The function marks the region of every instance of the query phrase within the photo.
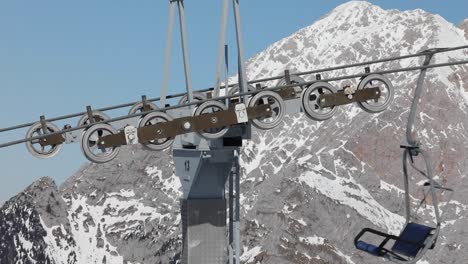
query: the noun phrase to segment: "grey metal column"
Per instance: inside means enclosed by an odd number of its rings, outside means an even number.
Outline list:
[[[225,50],[226,34],[227,30],[227,26],[229,7],[229,0],[223,0],[223,4],[221,20],[221,25],[219,41],[217,64],[216,77],[214,89],[214,97],[218,97],[221,83],[222,73],[223,61]]]
[[[239,155],[239,151],[235,149],[234,153],[234,157],[235,175],[236,173],[235,181],[236,199],[234,226],[234,233],[235,253],[235,257],[236,261],[235,262],[236,264],[240,264],[240,180],[241,176],[240,174]]]
[[[191,77],[191,71],[189,61],[189,52],[187,44],[186,24],[184,7],[183,0],[177,0],[178,4],[179,15],[180,27],[181,40],[183,56],[186,87],[188,99],[189,102],[193,102],[193,93]]]
[[[246,92],[247,90],[247,78],[245,66],[244,61],[244,56],[243,41],[241,29],[241,20],[240,13],[239,0],[233,0],[235,24],[237,40],[238,55],[239,71],[239,88],[241,93]],[[247,96],[243,96],[242,100],[245,104],[247,101]]]
[[[234,164],[236,159],[233,148],[227,148],[215,149],[200,151],[202,150],[181,149],[176,146],[173,150],[174,161],[176,169],[176,175],[179,177],[182,184],[183,197],[181,204],[183,247],[181,260],[183,264],[226,264],[228,255],[227,248],[228,240],[226,236],[226,213],[227,209],[225,195],[225,188],[227,179],[233,172]]]
[[[169,16],[168,29],[166,39],[167,40],[166,44],[165,57],[163,69],[163,74],[162,78],[163,78],[161,89],[160,100],[160,105],[163,109],[164,108],[166,104],[167,89],[169,77],[170,63],[170,58],[172,45],[172,41],[174,24],[174,20],[176,3],[175,0],[169,0],[170,5],[169,10]]]

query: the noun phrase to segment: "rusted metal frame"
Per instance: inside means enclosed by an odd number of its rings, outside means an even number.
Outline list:
[[[357,90],[352,96],[347,95],[344,91],[340,91],[336,93],[330,94],[324,94],[320,95],[319,100],[319,104],[321,108],[330,107],[349,104],[355,102],[364,102],[370,100],[374,100],[380,98],[381,94],[380,90],[377,86],[373,88],[369,88],[361,90]]]
[[[209,129],[233,126],[238,124],[235,108],[233,107],[227,110],[213,113],[205,114],[199,116],[178,118],[172,121],[138,128],[138,136],[139,142],[143,144],[152,140],[172,138],[178,135],[195,132],[200,132]],[[98,145],[104,148],[116,147],[117,146],[126,145],[126,139],[123,130],[117,134],[106,136],[99,139]],[[257,118],[271,115],[271,105],[269,104],[252,107],[246,109],[249,120]]]
[[[193,117],[187,117],[179,118],[169,122],[138,128],[138,137],[140,143],[145,143],[149,141],[157,139],[170,138],[183,134],[188,133],[201,131],[212,128],[221,128],[238,124],[236,114],[234,108],[227,109],[229,110]],[[123,131],[117,134],[104,137],[99,140],[99,145],[105,148],[118,146],[127,144]],[[246,109],[250,120],[251,119],[270,115],[271,111],[270,105],[262,105]],[[184,125],[188,123],[190,125],[188,129],[184,129]]]
[[[53,145],[57,145],[61,144],[65,142],[65,138],[60,134],[54,134],[43,138],[39,139],[39,144],[44,147],[45,146]],[[50,133],[48,130],[47,123],[45,116],[40,116],[40,120],[41,128],[42,130],[44,135],[46,135]]]

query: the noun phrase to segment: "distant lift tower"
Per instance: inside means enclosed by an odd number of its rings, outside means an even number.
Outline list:
[[[181,202],[181,212],[183,241],[182,264],[211,264],[240,263],[240,217],[239,186],[240,182],[239,153],[243,139],[250,139],[251,126],[248,120],[248,116],[242,116],[245,112],[245,108],[238,111],[236,116],[227,116],[223,118],[236,118],[239,124],[234,127],[214,128],[198,133],[188,133],[175,137],[173,144],[173,156],[177,175],[182,183],[183,195]],[[163,82],[161,96],[161,104],[165,106],[173,32],[175,9],[178,9],[181,39],[187,95],[180,100],[179,104],[190,103],[207,99],[205,94],[194,93],[192,88],[188,50],[185,25],[184,5],[183,0],[170,0],[169,20]],[[223,0],[216,78],[214,89],[210,97],[215,98],[220,96],[221,77],[223,73],[223,63],[226,63],[226,81],[228,74],[227,48],[225,47],[229,7],[229,0]],[[235,24],[237,39],[239,81],[238,92],[243,93],[247,86],[246,75],[243,57],[242,37],[240,27],[239,0],[233,0]],[[226,110],[227,100],[223,103],[206,102],[197,108],[195,116]],[[172,116],[181,118],[193,115],[195,110],[193,105],[172,111]],[[227,201],[229,201],[229,224],[228,239],[226,239],[226,218]],[[225,191],[226,181],[229,177],[229,197],[226,202]],[[193,124],[188,121],[183,125],[184,129],[191,130]],[[246,96],[242,96],[236,100],[241,103],[246,103]],[[217,123],[217,117],[210,117],[207,122]]]

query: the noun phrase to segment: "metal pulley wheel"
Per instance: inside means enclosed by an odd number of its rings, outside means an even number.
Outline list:
[[[111,135],[118,134],[117,130],[108,124],[97,124],[92,126],[83,134],[81,142],[81,149],[86,158],[90,161],[94,163],[105,163],[110,161],[114,159],[118,154],[120,150],[120,146],[116,147],[102,147],[98,145],[100,138]]]
[[[208,114],[227,110],[227,106],[222,103],[218,101],[207,101],[199,106],[196,110],[194,114],[194,116],[200,116],[204,114]],[[201,136],[207,139],[215,139],[219,138],[223,136],[228,132],[229,128],[225,127],[220,127],[222,128],[212,128],[208,129],[198,132]],[[217,118],[213,117],[210,121],[214,124],[218,122]]]
[[[173,119],[171,116],[165,113],[161,112],[152,112],[143,117],[141,121],[140,122],[139,127],[149,126],[172,121]],[[171,146],[174,140],[174,138],[163,138],[161,139],[157,139],[149,141],[145,143],[142,145],[151,150],[161,151]]]
[[[256,106],[270,104],[271,108],[272,116],[257,118],[252,120],[253,125],[260,129],[266,130],[274,128],[278,126],[282,121],[285,115],[285,105],[283,100],[281,96],[274,92],[270,91],[264,91],[257,94],[251,99],[249,103],[249,107],[254,107]]]
[[[291,84],[298,84],[306,82],[304,79],[296,75],[292,75],[290,76]],[[276,85],[278,87],[289,85],[286,82],[286,78],[284,77],[281,79],[280,79]],[[296,86],[294,86],[294,91],[295,89],[296,94],[301,94],[304,88],[304,87],[300,85]]]
[[[110,119],[110,117],[104,113],[100,111],[92,110],[94,121],[97,122],[104,121]],[[78,122],[77,127],[80,127],[84,125],[88,125],[90,123],[88,114],[84,114],[80,119]]]
[[[230,96],[234,95],[239,94],[240,90],[239,84],[236,84],[229,90],[228,95]],[[248,92],[252,92],[256,90],[256,88],[252,85],[248,84],[247,86],[247,90]],[[237,97],[231,97],[230,100],[239,98]],[[253,95],[249,95],[250,98]]]
[[[207,99],[206,95],[202,93],[197,92],[193,92],[193,100],[196,101],[202,101]],[[188,96],[186,93],[179,101],[179,105],[187,104],[188,102]]]
[[[63,144],[54,145],[50,145],[44,146],[40,144],[40,139],[29,141],[26,142],[26,146],[28,150],[34,157],[42,159],[50,158],[56,155],[60,150]],[[39,122],[32,125],[29,129],[26,134],[26,138],[36,137],[44,135],[42,128],[41,122]],[[52,133],[58,132],[61,130],[57,126],[50,122],[46,122],[47,132]]]
[[[128,115],[133,115],[133,114],[146,112],[147,110],[145,111],[143,102],[139,102],[135,104],[129,109]],[[148,105],[149,111],[150,111],[158,109],[158,108],[154,103],[150,102],[146,102],[147,107]]]
[[[332,94],[337,92],[336,88],[330,84],[326,82],[317,82],[310,85],[307,89],[303,91],[301,101],[302,101],[303,109],[307,116],[314,120],[319,121],[323,121],[329,119],[337,112],[338,108],[334,106],[330,107],[321,108],[319,101],[320,95],[325,94]]]
[[[363,79],[359,84],[357,88],[359,90],[365,89],[367,88],[378,87],[380,91],[380,96],[378,99],[374,99],[363,102],[358,102],[358,104],[364,111],[372,113],[378,113],[383,111],[388,108],[388,107],[392,102],[394,98],[394,88],[391,82],[387,78],[382,75],[378,74],[371,74]]]

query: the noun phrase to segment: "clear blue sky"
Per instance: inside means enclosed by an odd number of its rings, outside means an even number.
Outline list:
[[[167,21],[168,1],[142,0],[137,1],[123,0],[93,0],[71,1],[47,0],[36,1],[14,0],[0,0],[0,127],[37,120],[42,113],[49,117],[82,111],[87,104],[96,108],[138,100],[142,93],[154,98],[159,95]],[[295,0],[291,1],[243,0],[241,4],[246,57],[250,57],[261,51],[270,44],[312,23],[345,1],[332,0],[326,1]],[[60,184],[85,162],[78,145],[65,145],[58,157],[47,160],[38,160],[29,155],[24,144],[6,149],[0,149],[0,200],[6,200],[40,177],[51,176]],[[199,89],[211,86],[214,80],[219,13],[222,1],[208,0],[186,0],[186,7],[194,87]],[[446,1],[434,0],[370,1],[384,8],[410,9],[421,8],[441,15],[457,25],[468,16],[468,0],[454,0]],[[178,41],[175,41],[170,84],[174,92],[183,90],[182,69]],[[7,139],[24,137],[25,130],[0,137],[0,143]]]

